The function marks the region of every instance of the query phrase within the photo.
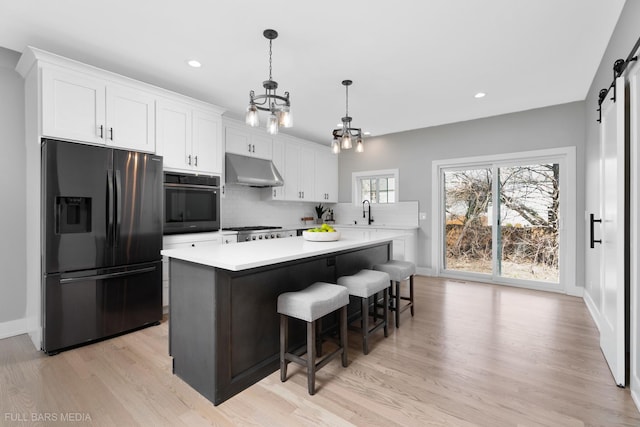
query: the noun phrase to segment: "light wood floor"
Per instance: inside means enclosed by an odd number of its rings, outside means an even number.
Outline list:
[[[310,425],[409,426],[439,425],[466,426],[640,426],[640,417],[627,389],[616,388],[599,348],[597,331],[581,298],[512,288],[420,277],[416,278],[416,316],[411,320],[409,312],[403,313],[400,329],[391,328],[390,337],[373,339],[370,354],[364,357],[357,334],[350,334],[350,365],[343,369],[337,359],[318,372],[316,396],[307,395],[305,373],[292,363],[288,382],[280,383],[278,372],[216,407],[171,373],[171,360],[167,353],[168,323],[50,357],[35,351],[26,335],[0,340],[0,425],[26,425],[184,426],[217,425],[290,426]]]

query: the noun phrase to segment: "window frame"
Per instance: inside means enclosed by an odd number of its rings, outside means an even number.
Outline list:
[[[400,199],[399,196],[399,169],[385,169],[381,170],[377,170],[353,172],[352,175],[352,199],[354,205],[359,205],[363,202],[359,199],[362,192],[362,187],[361,183],[363,178],[377,179],[382,178],[394,178],[395,184],[394,192],[395,194],[395,198],[394,202],[382,203],[385,205],[392,205],[398,203]],[[376,188],[376,195],[378,191]],[[379,205],[379,202],[375,203]]]
[[[434,212],[432,219],[431,261],[433,274],[437,277],[446,277],[467,280],[479,280],[477,274],[447,270],[443,268],[444,253],[443,244],[445,238],[441,225],[444,224],[443,207],[445,202],[443,179],[445,169],[449,170],[491,165],[497,167],[509,166],[522,162],[551,162],[560,164],[560,203],[561,209],[559,218],[560,240],[559,262],[560,280],[557,285],[538,286],[538,282],[489,276],[480,279],[489,283],[508,285],[548,291],[562,292],[571,295],[582,296],[583,288],[576,283],[577,233],[576,214],[577,200],[576,147],[569,146],[549,149],[462,158],[442,160],[433,160],[432,165],[432,208]],[[494,193],[497,192],[497,180],[494,180]],[[493,242],[497,241],[494,235]]]

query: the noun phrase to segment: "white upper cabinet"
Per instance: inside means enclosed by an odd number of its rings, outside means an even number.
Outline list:
[[[157,128],[158,150],[163,157],[163,162],[164,168],[183,170],[191,170],[193,165],[192,142],[192,110],[188,105],[164,100],[158,101],[158,124]]]
[[[42,71],[42,132],[43,136],[60,138],[149,152],[155,152],[155,97],[147,92],[74,71],[56,67],[44,67]]]
[[[221,175],[223,154],[222,116],[224,109],[207,103],[72,60],[29,46],[21,57],[16,69],[25,79],[25,91],[37,101],[29,115],[38,119],[38,144],[42,136],[158,154],[164,156],[164,166],[172,169]]]
[[[315,201],[315,150],[293,139],[285,142],[285,156],[284,179],[285,183],[284,194],[284,200]]]
[[[338,160],[337,156],[331,153],[326,147],[322,146],[322,148],[315,153],[315,196],[318,201],[332,203],[338,203]]]
[[[284,186],[274,187],[268,189],[270,192],[270,199],[275,200],[285,200],[286,177],[284,177],[285,173],[285,146],[284,142],[278,139],[274,139],[272,144],[273,148],[273,158],[272,160],[276,168],[280,173],[282,175],[285,182]]]
[[[280,135],[273,138],[273,163],[283,176],[284,182],[284,187],[274,187],[263,191],[263,198],[270,200],[303,201],[333,203],[338,202],[338,158],[332,154],[326,146],[285,135]]]
[[[266,134],[262,135],[260,130],[256,130],[240,125],[226,123],[225,128],[225,151],[231,153],[248,156],[261,158],[271,160],[273,155],[272,138]]]
[[[157,131],[158,143],[158,153],[164,156],[164,168],[168,169],[211,174],[222,174],[221,116],[218,112],[205,110],[186,103],[173,102],[169,100],[160,100],[158,104],[158,127]]]
[[[54,137],[100,144],[105,144],[105,111],[106,85],[104,81],[55,67],[42,69],[42,136]]]
[[[301,166],[299,162],[300,160],[300,147],[294,144],[286,143],[285,148],[284,157],[285,161],[284,174],[284,200],[302,200],[302,192],[300,184],[300,173]]]
[[[156,97],[149,93],[141,90],[123,86],[108,84],[106,90],[106,144],[138,151],[155,152],[155,109]]]
[[[206,171],[217,174],[221,174],[223,169],[222,165],[222,161],[224,153],[222,147],[222,122],[221,115],[211,111],[206,111],[197,109],[193,111],[192,148],[195,154],[195,168],[200,171]]]

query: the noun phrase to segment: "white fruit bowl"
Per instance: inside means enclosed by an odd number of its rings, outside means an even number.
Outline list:
[[[305,240],[312,241],[320,242],[325,241],[335,241],[339,240],[340,236],[340,231],[328,232],[315,232],[303,231],[302,235]]]

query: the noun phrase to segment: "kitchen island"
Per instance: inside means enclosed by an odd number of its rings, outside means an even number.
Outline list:
[[[362,269],[390,259],[394,233],[359,231],[343,232],[340,240],[332,242],[310,242],[298,237],[215,246],[163,250],[161,254],[170,258],[169,353],[173,358],[173,372],[216,405],[265,377],[279,368],[279,318],[277,312],[277,296],[284,292],[301,290],[317,281],[336,283],[337,277],[353,274]],[[305,342],[305,328],[303,322],[293,322],[290,326],[290,347],[295,348]],[[351,316],[357,315],[359,304],[350,304],[349,311]],[[322,326],[332,325],[331,319]]]

